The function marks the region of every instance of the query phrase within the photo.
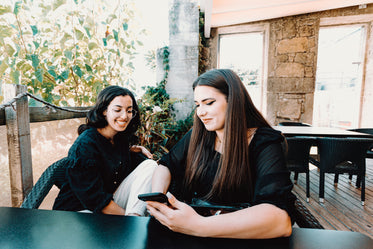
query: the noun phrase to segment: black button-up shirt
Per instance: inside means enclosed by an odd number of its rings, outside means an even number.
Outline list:
[[[127,137],[119,134],[114,137],[114,145],[94,128],[90,128],[82,133],[76,140],[70,149],[68,154],[69,162],[67,166],[65,181],[61,186],[59,194],[56,199],[53,208],[57,210],[64,210],[77,211],[87,209],[99,214],[103,208],[108,205],[113,198],[113,194],[124,178],[128,176],[137,165],[131,159],[129,148],[129,143]]]

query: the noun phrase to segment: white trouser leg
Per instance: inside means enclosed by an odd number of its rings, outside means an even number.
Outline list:
[[[129,174],[123,181],[118,188],[114,194],[114,202],[126,210],[126,215],[131,213],[135,213],[144,216],[146,212],[146,203],[138,199],[138,194],[146,193],[151,192],[151,182],[153,173],[157,165],[157,163],[153,160],[148,159],[144,161],[136,167],[134,171]]]

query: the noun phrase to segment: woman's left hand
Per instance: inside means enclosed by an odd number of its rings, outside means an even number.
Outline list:
[[[200,226],[199,225],[202,221],[204,217],[195,212],[193,208],[186,204],[177,200],[171,193],[167,193],[168,199],[171,206],[166,205],[158,202],[150,201],[147,202],[147,208],[150,214],[156,218],[160,223],[166,226],[173,231],[196,236],[202,236],[199,230]]]
[[[145,147],[138,145],[133,145],[132,147],[131,145],[130,151],[133,152],[138,152],[136,153],[140,152],[146,156],[150,159],[154,158],[153,157],[153,156]]]

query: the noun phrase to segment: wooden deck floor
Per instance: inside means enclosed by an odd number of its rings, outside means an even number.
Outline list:
[[[305,174],[299,174],[298,182],[294,187],[293,191],[304,204],[320,222],[325,228],[330,230],[353,231],[359,232],[365,234],[373,239],[373,159],[367,159],[366,191],[365,198],[365,205],[362,207],[360,199],[361,191],[355,187],[356,176],[353,177],[352,183],[349,183],[348,175],[340,175],[338,185],[334,187],[334,174],[326,174],[325,191],[325,199],[323,204],[319,203],[318,199],[319,175],[317,168],[311,167],[310,180],[310,193],[311,197],[309,203],[306,202],[305,185]],[[291,176],[293,181],[293,173]]]

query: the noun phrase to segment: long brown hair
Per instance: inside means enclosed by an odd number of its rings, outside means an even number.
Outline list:
[[[199,76],[193,84],[193,90],[198,86],[206,86],[213,87],[226,96],[227,102],[227,106],[224,129],[223,154],[221,155],[219,164],[212,188],[205,198],[210,199],[214,196],[219,196],[229,201],[232,194],[240,190],[245,189],[245,194],[251,198],[253,194],[253,181],[250,168],[249,161],[248,139],[247,134],[249,128],[266,127],[271,127],[254,105],[245,87],[239,77],[232,70],[226,69],[213,69]],[[193,129],[189,146],[187,160],[186,173],[184,181],[184,189],[191,190],[194,179],[198,179],[205,173],[206,167],[206,163],[213,158],[216,135],[215,131],[207,131],[199,118],[195,113],[194,120]],[[250,186],[242,186],[248,182]]]

